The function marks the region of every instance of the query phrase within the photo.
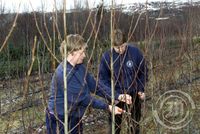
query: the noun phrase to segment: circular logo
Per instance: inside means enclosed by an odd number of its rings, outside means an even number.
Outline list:
[[[184,127],[191,121],[193,116],[193,112],[195,108],[195,106],[194,102],[190,96],[186,93],[178,90],[171,90],[164,93],[164,94],[160,96],[156,103],[152,108],[153,112],[153,115],[156,121],[163,126],[168,128],[171,129],[180,129]]]
[[[134,67],[133,66],[133,61],[129,60],[126,62],[126,66],[130,68]]]

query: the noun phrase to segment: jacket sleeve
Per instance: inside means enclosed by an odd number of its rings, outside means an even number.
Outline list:
[[[107,56],[105,55],[107,54],[104,54],[101,59],[101,60],[99,68],[99,80],[108,87],[111,88],[111,78],[110,65],[110,64],[109,60],[110,62],[109,58],[111,57]]]
[[[105,98],[110,101],[111,99],[111,93],[112,95],[111,88],[111,77],[110,66],[110,62],[108,61],[110,61],[109,57],[110,59],[109,55],[107,55],[105,54],[107,53],[103,54],[100,65],[99,70],[99,87],[105,90],[102,90],[110,96],[110,98]],[[119,93],[115,92],[115,100],[117,100],[119,96]]]
[[[111,99],[111,91],[110,87],[109,87],[105,85],[100,81],[99,80],[95,81],[94,77],[90,74],[88,72],[87,76],[87,80],[88,86],[91,92],[101,97],[105,98],[105,99],[110,101]],[[116,101],[117,99],[119,95],[120,94],[116,93],[115,97]]]
[[[56,78],[57,78],[59,83],[63,82],[61,83],[65,82],[63,80],[63,76],[64,70],[62,69],[58,70],[57,70],[56,74]],[[69,82],[74,74],[75,72],[76,71],[72,68],[67,68],[66,72],[67,71],[66,79],[67,77],[67,82]]]
[[[85,99],[81,101],[80,105],[86,107],[90,105],[91,106],[94,108],[100,109],[104,109],[104,110],[108,109],[108,104],[101,100],[97,99],[89,94],[84,98]]]
[[[56,85],[58,89],[63,89],[64,91],[64,84],[63,71],[63,67],[61,70],[61,67],[58,71],[57,69],[55,73],[54,72],[54,77],[53,78],[55,83],[56,81]],[[69,69],[68,67],[67,70],[67,76],[66,74],[67,79],[67,83],[69,83],[71,80],[73,76],[75,71],[74,70],[73,68]]]
[[[144,92],[145,83],[147,82],[148,78],[148,71],[147,67],[146,62],[142,54],[143,53],[139,51],[138,58],[138,70],[137,85],[137,90],[141,92]]]

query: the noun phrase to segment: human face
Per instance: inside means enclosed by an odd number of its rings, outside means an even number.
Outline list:
[[[73,60],[75,64],[82,64],[84,59],[86,56],[85,52],[85,48],[83,48],[79,50],[73,52]]]
[[[117,53],[122,54],[125,52],[126,48],[126,44],[125,43],[119,46],[114,46],[114,49]]]

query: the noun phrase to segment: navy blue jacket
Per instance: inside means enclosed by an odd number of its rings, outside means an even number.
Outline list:
[[[87,72],[85,66],[82,64],[74,66],[76,67],[71,66],[68,62],[67,67],[67,87],[68,107],[68,114],[69,116],[78,117],[82,117],[87,107],[90,105],[95,108],[102,109],[108,109],[108,104],[107,104],[103,101],[97,99],[90,95],[90,93],[94,93],[102,97],[110,97],[111,92],[103,84],[99,83],[97,87],[98,89],[97,91],[96,88],[96,82],[93,77]],[[64,90],[63,69],[63,63],[61,63],[57,68],[54,74],[51,84],[51,94],[49,99],[48,108],[50,112],[55,113],[55,112],[60,115],[64,115]]]
[[[119,55],[121,54],[116,53],[114,49],[113,50],[114,73],[115,85],[115,93],[121,94],[126,93],[133,95],[137,92],[139,91],[144,92],[144,89],[145,83],[147,79],[147,69],[144,58],[142,54],[138,48],[134,46],[129,44],[126,48],[124,54]],[[107,86],[111,87],[111,77],[110,62],[111,50],[108,50],[103,54],[100,65],[99,76],[100,81],[104,83]]]

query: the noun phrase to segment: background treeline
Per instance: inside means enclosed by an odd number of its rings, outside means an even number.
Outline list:
[[[34,40],[34,37],[37,37],[37,55],[43,60],[39,66],[43,67],[43,71],[51,72],[55,67],[57,63],[51,54],[47,53],[48,51],[47,46],[57,56],[59,52],[58,50],[60,42],[62,41],[64,33],[63,15],[62,11],[48,13],[40,12],[22,13],[18,14],[18,18],[14,29],[7,43],[7,47],[4,48],[0,54],[0,65],[1,69],[0,72],[1,78],[15,74],[23,75],[25,70],[27,70],[31,58],[30,55]],[[200,31],[200,25],[199,27],[200,17],[198,14],[200,11],[199,5],[187,5],[180,8],[160,8],[160,10],[150,11],[136,11],[123,12],[121,8],[116,8],[114,14],[115,27],[120,28],[124,31],[125,35],[129,41],[137,42],[142,48],[151,46],[147,43],[154,43],[158,46],[162,45],[162,42],[166,42],[174,44],[181,43],[183,44],[183,36],[186,44],[192,41],[195,36],[198,42]],[[98,8],[90,10],[81,8],[73,10],[66,14],[67,26],[67,33],[77,33],[82,35],[87,40],[91,49],[95,46],[95,50],[103,49],[110,46],[110,17],[111,13],[110,9],[105,9],[101,6]],[[12,26],[16,13],[0,13],[0,44],[2,45]],[[38,60],[34,64],[33,70],[38,70]],[[99,58],[95,56],[92,58]],[[164,37],[165,41],[162,41]]]
[[[67,34],[72,33],[77,33],[83,35],[89,46],[86,64],[90,72],[96,75],[98,71],[98,67],[102,53],[111,46],[110,44],[111,18],[115,27],[123,30],[125,34],[126,40],[133,42],[142,50],[147,61],[149,72],[149,79],[145,91],[148,97],[143,104],[143,118],[140,124],[142,133],[172,133],[199,134],[200,130],[199,106],[200,98],[200,25],[199,26],[200,18],[200,3],[194,3],[182,5],[172,5],[165,3],[153,3],[158,8],[148,8],[149,2],[138,7],[127,10],[125,5],[113,6],[114,10],[109,7],[99,6],[98,8],[90,9],[80,7],[73,10],[67,11],[66,16]],[[45,119],[44,111],[47,105],[51,79],[52,79],[52,74],[57,65],[61,60],[59,52],[59,47],[61,42],[64,38],[64,23],[63,10],[59,10],[52,12],[39,11],[35,12],[13,13],[6,13],[0,7],[0,116],[0,133],[46,133],[44,117]],[[196,108],[194,109],[187,105],[183,110],[184,114],[189,112],[192,119],[187,125],[180,129],[176,130],[169,129],[155,121],[154,115],[154,110],[159,110],[162,116],[167,114],[172,115],[166,118],[166,122],[179,123],[182,119],[183,115],[173,117],[173,111],[166,106],[160,108],[156,107],[159,98],[166,92],[171,90],[183,91],[188,94],[195,102]],[[102,111],[97,111],[91,109],[87,111],[91,117],[84,119],[84,133],[89,134],[103,134],[108,127],[106,117],[106,113]],[[129,118],[125,116],[124,127]],[[110,17],[113,10],[114,17]],[[122,134],[127,134],[126,131]]]

